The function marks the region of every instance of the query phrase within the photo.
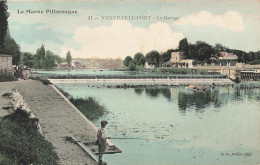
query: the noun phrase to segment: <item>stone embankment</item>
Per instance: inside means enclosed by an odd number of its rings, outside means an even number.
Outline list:
[[[52,143],[59,158],[59,163],[63,165],[67,164],[70,165],[86,165],[84,164],[93,165],[97,165],[97,163],[77,145],[65,139],[72,134],[76,136],[82,141],[86,143],[93,143],[96,139],[96,126],[94,125],[71,105],[53,86],[49,85],[43,85],[41,82],[32,80],[21,80],[17,82],[8,82],[0,83],[0,107],[0,115],[3,116],[11,112],[2,109],[3,106],[10,105],[14,106],[19,103],[24,105],[26,109],[30,110],[38,120],[41,127],[41,131],[43,135],[46,139]],[[12,94],[16,97],[9,98],[5,98],[1,95],[5,93],[15,92],[11,89],[15,89],[19,90],[20,98],[18,94]],[[110,141],[109,143],[110,147],[112,144]]]
[[[115,86],[119,85],[137,86],[135,87],[142,86],[152,86],[156,85],[169,86],[188,85],[192,84],[193,85],[210,85],[214,83],[216,85],[231,85],[235,83],[229,79],[225,78],[220,78],[212,79],[214,78],[209,78],[207,79],[48,79],[53,83],[87,83],[85,84],[108,85]]]

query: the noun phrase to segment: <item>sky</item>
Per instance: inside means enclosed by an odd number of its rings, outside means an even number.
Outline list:
[[[120,58],[124,59],[127,56],[133,56],[138,52],[145,54],[152,50],[156,50],[163,53],[169,49],[176,49],[180,40],[186,37],[191,44],[197,41],[204,41],[212,45],[220,43],[230,48],[235,49],[243,50],[247,52],[260,50],[260,1],[256,0],[153,0],[106,0],[69,1],[59,0],[53,1],[49,0],[37,1],[26,0],[18,1],[8,0],[8,8],[10,16],[8,20],[11,35],[21,47],[21,51],[26,52],[35,52],[43,44],[47,50],[49,50],[65,58],[67,52],[70,51],[73,58],[90,58],[94,57],[103,58]],[[66,13],[56,13],[60,11],[68,12]]]

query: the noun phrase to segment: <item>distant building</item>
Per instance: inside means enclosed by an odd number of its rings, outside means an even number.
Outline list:
[[[220,52],[218,57],[212,57],[209,59],[213,62],[210,62],[215,65],[216,67],[216,65],[223,66],[235,66],[237,64],[238,56],[232,53],[224,52]]]
[[[219,59],[222,60],[237,60],[238,58],[235,54],[226,52],[220,52],[220,56]]]
[[[62,69],[69,68],[70,67],[68,63],[59,63],[58,65],[57,63],[57,68]]]
[[[74,68],[82,68],[82,66],[83,66],[81,61],[79,60],[72,60],[71,63],[71,67]]]
[[[149,65],[146,61],[145,63],[145,68],[148,69],[153,69],[154,67],[154,65]]]
[[[163,64],[163,66],[170,67],[174,67],[187,68],[191,68],[193,67],[192,62],[193,64],[193,60],[191,59],[187,59],[187,58],[184,54],[184,52],[173,52],[171,53],[171,57],[170,61],[167,62]]]
[[[9,72],[13,72],[12,63],[12,57],[13,56],[9,55],[0,54],[0,70],[4,71],[5,70]]]
[[[176,62],[180,62],[182,60],[186,59],[185,54],[184,56],[184,52],[173,52],[172,51],[171,56],[170,62],[174,62],[172,63]]]

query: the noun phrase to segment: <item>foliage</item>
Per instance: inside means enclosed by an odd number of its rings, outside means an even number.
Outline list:
[[[12,81],[16,81],[17,80],[14,76],[14,75],[9,72],[8,72],[5,70],[0,70],[0,82]]]
[[[196,73],[199,74],[207,74],[209,72],[207,70],[203,69],[196,69]]]
[[[54,60],[58,63],[61,64],[59,63],[66,62],[66,59],[64,58],[62,58],[58,55],[53,55]]]
[[[21,65],[22,64],[24,64],[29,67],[32,68],[34,64],[34,57],[32,53],[26,52],[22,52],[20,60]]]
[[[136,53],[134,57],[134,60],[136,64],[142,66],[140,65],[144,66],[145,64],[145,58],[143,54],[141,53]]]
[[[128,67],[127,66],[129,65],[130,61],[134,61],[133,60],[131,56],[127,56],[124,60],[123,62],[124,66]]]
[[[19,45],[17,44],[15,40],[11,37],[9,31],[5,37],[4,43],[5,53],[11,55],[12,55],[13,59],[12,57],[12,63],[15,65],[19,64],[20,60],[20,58],[21,54]]]
[[[47,164],[51,165],[57,164],[58,158],[55,152],[51,143],[45,140],[45,138],[39,133],[37,124],[38,120],[34,118],[30,118],[30,113],[27,112],[21,109],[17,109],[15,112],[0,119],[0,164]]]
[[[45,69],[52,68],[55,64],[55,60],[54,55],[51,51],[47,50],[46,53],[45,60],[44,58],[45,64]]]
[[[42,68],[41,61],[41,50],[38,48],[34,57],[34,63],[33,61],[34,65],[34,68],[38,68],[41,69]]]
[[[162,68],[161,67],[160,72],[164,72],[162,73],[166,72],[174,74],[186,74],[191,73],[191,69],[187,68]]]
[[[6,33],[7,35],[8,21],[9,13],[6,11],[8,10],[7,1],[5,0],[1,0],[0,3],[0,54],[5,53],[6,53],[4,45],[5,39]]]
[[[160,61],[160,55],[158,51],[153,50],[149,52],[146,54],[146,55],[145,59],[148,64],[149,65],[156,66],[154,67],[159,67]]]
[[[200,61],[209,61],[209,58],[212,56],[210,55],[214,55],[214,51],[211,45],[210,45],[205,42],[201,41],[197,41],[195,45],[195,46],[197,50],[197,56],[193,57],[196,59]]]
[[[145,70],[144,66],[140,65],[137,65],[135,68],[136,71],[144,71]]]
[[[71,64],[72,57],[70,51],[68,51],[66,55],[66,60],[69,65]]]
[[[170,49],[168,50],[162,54],[162,55],[160,59],[161,63],[164,63],[170,60],[171,58],[171,53],[175,51],[174,49]]]
[[[96,119],[102,115],[105,112],[106,108],[106,107],[102,105],[101,106],[99,102],[92,97],[84,98],[73,98],[71,95],[60,88],[57,87],[62,94],[67,98],[68,98],[71,103],[76,106],[78,110],[90,120],[92,121]]]
[[[41,48],[38,48],[35,55],[33,55],[33,60],[29,60],[31,63],[32,61],[32,67],[39,69],[50,69],[54,67],[56,62],[59,63],[66,61],[66,60],[57,55],[53,55],[55,54],[49,50],[45,51],[44,45],[42,45]],[[26,55],[28,54],[24,53],[22,54]],[[25,63],[28,63],[28,61],[25,61]]]
[[[41,58],[41,61],[42,63],[45,57],[45,49],[43,43],[41,47],[39,50],[39,54]]]
[[[185,38],[179,41],[179,48],[178,46],[179,51],[183,51],[185,56],[188,58],[190,57],[188,57],[189,53],[188,54],[189,50],[189,46],[187,38]]]
[[[129,62],[129,64],[126,69],[128,71],[134,71],[136,67],[136,64],[133,60]]]
[[[77,99],[71,98],[70,100],[77,108],[78,110],[90,120],[92,121],[96,119],[102,115],[106,109],[103,105],[100,105],[98,101],[96,101],[93,97],[89,97],[87,98],[75,98]]]
[[[260,59],[255,60],[250,62],[251,65],[255,65],[260,64]]]

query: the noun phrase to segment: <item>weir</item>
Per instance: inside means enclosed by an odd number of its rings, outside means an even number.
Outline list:
[[[210,85],[214,83],[214,84],[219,85],[231,85],[235,83],[229,79],[225,78],[215,79],[211,79],[207,78],[209,79],[49,79],[50,81],[51,82],[55,84],[58,83],[84,83],[88,84],[105,85],[163,85],[167,86],[178,85],[190,85],[188,84],[197,85]]]

